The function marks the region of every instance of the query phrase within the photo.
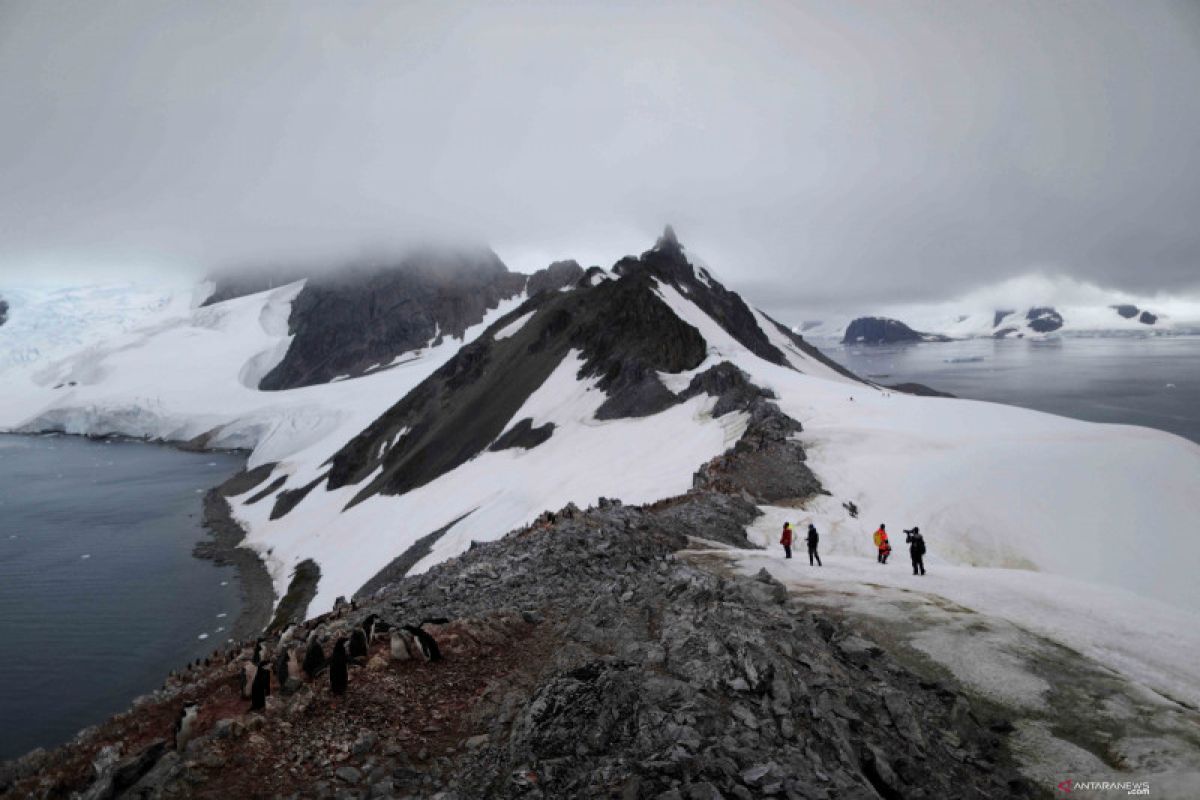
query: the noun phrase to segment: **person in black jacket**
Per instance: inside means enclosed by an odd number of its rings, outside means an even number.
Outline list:
[[[925,575],[925,568],[923,562],[923,557],[926,551],[925,541],[919,531],[919,527],[914,526],[912,530],[905,530],[906,537],[906,541],[909,545],[913,571],[913,575]]]
[[[819,555],[817,551],[819,540],[819,535],[814,524],[809,523],[807,535],[807,543],[810,566],[812,566],[815,558],[816,566],[823,566]]]

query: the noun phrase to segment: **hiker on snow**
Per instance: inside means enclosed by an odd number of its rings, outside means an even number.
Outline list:
[[[879,528],[874,535],[874,543],[878,550],[878,563],[885,564],[890,553],[891,549],[887,534],[885,525],[881,524]]]
[[[914,575],[925,575],[925,570],[923,562],[923,557],[926,551],[926,547],[923,537],[919,531],[919,527],[915,526],[910,530],[905,530],[906,540],[910,548],[910,553]]]
[[[793,531],[790,522],[785,522],[781,536],[780,543],[783,547],[785,552],[785,558],[792,559],[791,547],[793,542]]]
[[[815,558],[816,566],[823,566],[819,555],[817,551],[819,540],[819,535],[814,524],[809,523],[807,535],[807,543],[810,566],[812,566]]]

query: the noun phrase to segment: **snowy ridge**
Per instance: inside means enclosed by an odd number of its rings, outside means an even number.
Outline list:
[[[452,470],[399,495],[375,494],[350,504],[379,472],[331,491],[325,484],[331,456],[475,341],[512,341],[535,324],[534,309],[517,314],[525,295],[503,301],[459,340],[448,336],[358,378],[265,393],[255,386],[287,349],[287,312],[300,284],[199,308],[160,314],[146,327],[120,334],[43,368],[17,370],[0,402],[0,425],[7,429],[143,436],[251,448],[250,465],[275,464],[271,480],[286,479],[275,493],[313,487],[288,513],[271,520],[275,497],[247,504],[254,491],[232,499],[233,513],[248,529],[247,544],[262,556],[282,597],[296,563],[313,558],[322,574],[310,615],[327,610],[432,531],[451,526],[414,569],[418,572],[531,521],[543,511],[608,496],[639,504],[690,489],[693,471],[736,441],[745,423],[740,414],[712,417],[712,397],[698,396],[649,415],[596,419],[605,395],[595,377],[581,378],[581,353],[571,350],[503,427],[505,432],[524,419],[554,431],[536,446],[481,451]],[[1200,513],[1200,448],[1175,436],[1137,428],[1095,425],[988,403],[907,397],[863,384],[802,349],[758,310],[749,313],[757,332],[740,328],[736,336],[696,303],[716,301],[694,295],[724,292],[710,271],[693,268],[687,294],[657,277],[651,288],[677,318],[698,331],[707,349],[701,364],[679,372],[658,372],[662,386],[678,394],[696,374],[727,360],[777,396],[779,408],[801,424],[810,466],[830,494],[792,511],[793,521],[816,520],[832,553],[870,555],[870,532],[883,520],[895,531],[919,523],[930,542],[929,564],[1030,569],[1112,586],[1185,607],[1197,600],[1190,566],[1200,562],[1200,544],[1187,530]],[[624,260],[613,278],[573,288],[567,296],[646,278]],[[371,447],[378,460],[412,432],[404,427]],[[762,356],[765,351],[782,353],[782,364]],[[858,506],[858,519],[846,512],[846,501]]]

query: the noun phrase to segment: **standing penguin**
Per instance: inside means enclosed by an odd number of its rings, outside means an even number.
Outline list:
[[[302,674],[302,668],[298,657],[299,647],[293,647],[288,650],[287,668],[288,682],[294,679],[297,681],[301,680]]]
[[[265,709],[265,705],[266,697],[270,695],[270,667],[265,664],[259,664],[252,684],[250,711],[261,711]]]
[[[367,636],[368,642],[371,642],[381,635],[390,631],[390,626],[377,615],[373,613],[363,620],[362,626]]]
[[[418,652],[426,661],[435,662],[441,660],[440,650],[435,639],[429,634],[419,627],[405,624],[404,629],[413,635],[418,646]]]
[[[274,662],[274,671],[279,685],[281,689],[288,679],[289,675],[290,648],[282,645],[277,648],[276,656]]]
[[[256,641],[251,660],[256,666],[262,662],[262,648],[263,638],[259,637]]]
[[[331,693],[335,695],[341,695],[345,693],[348,684],[347,657],[345,650],[345,638],[339,638],[334,647],[329,667]]]
[[[351,634],[349,648],[349,657],[352,662],[357,663],[365,662],[368,656],[368,642],[366,633],[360,628],[354,628]]]
[[[199,703],[192,702],[184,704],[176,720],[174,727],[174,734],[176,750],[182,753],[195,733],[195,723],[198,713]]]
[[[303,664],[303,670],[310,680],[316,677],[326,668],[326,660],[323,649],[320,644],[315,633],[310,637]]]
[[[390,644],[390,652],[392,660],[401,661],[409,660],[412,641],[412,637],[404,631],[399,630],[391,631]]]
[[[240,674],[240,688],[243,699],[251,699],[252,691],[253,684],[257,676],[258,666],[249,661],[242,663]]]

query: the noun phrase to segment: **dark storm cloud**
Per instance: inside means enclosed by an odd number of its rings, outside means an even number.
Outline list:
[[[485,239],[514,263],[574,255],[600,262],[646,246],[666,221],[725,278],[777,311],[833,303],[936,298],[1033,270],[1064,273],[1102,284],[1143,291],[1191,289],[1200,281],[1200,7],[1190,3],[829,3],[536,4],[13,2],[0,3],[0,278],[140,267],[201,269],[216,264],[334,257],[431,236]]]

